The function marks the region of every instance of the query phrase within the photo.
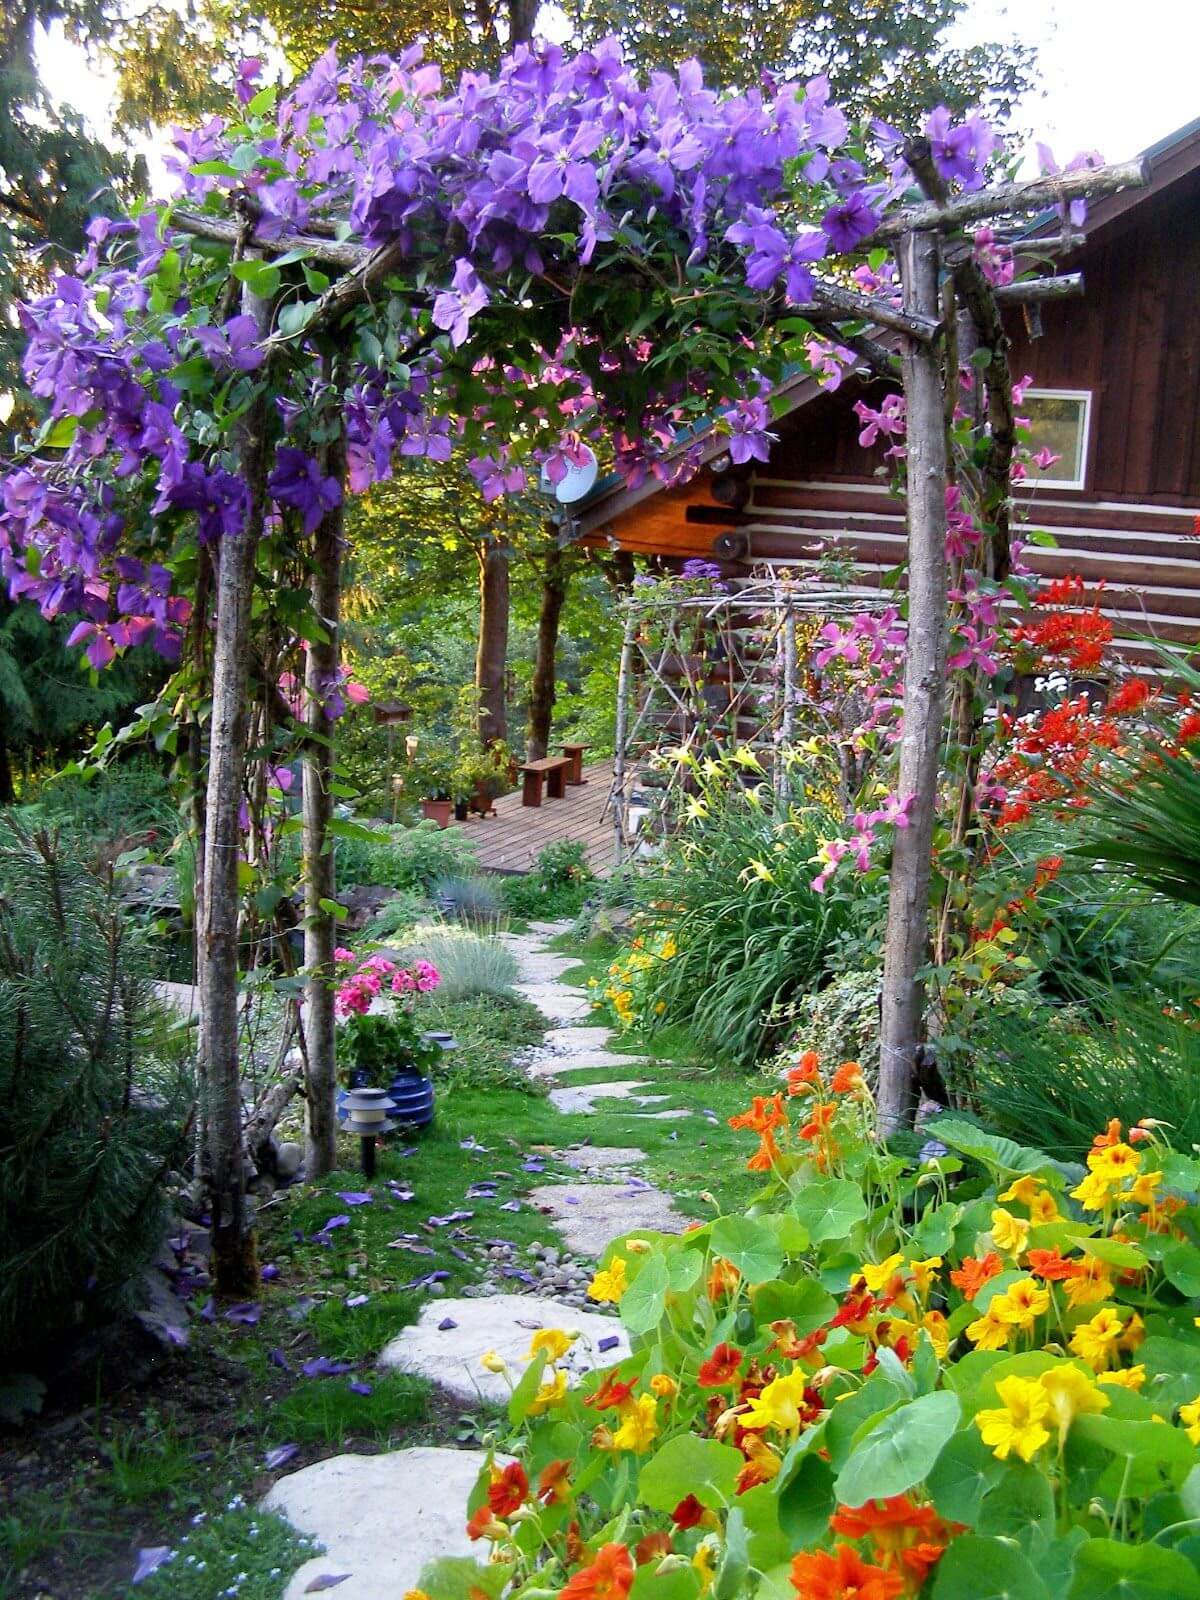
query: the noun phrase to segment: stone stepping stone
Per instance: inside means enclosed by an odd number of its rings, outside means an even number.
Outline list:
[[[636,1118],[642,1120],[679,1120],[686,1119],[692,1115],[689,1109],[675,1108],[654,1112],[645,1112],[631,1113],[631,1118]]]
[[[610,1027],[593,1025],[562,1027],[549,1030],[544,1037],[544,1048],[548,1051],[574,1054],[584,1051],[604,1051],[613,1038],[613,1031]]]
[[[463,1401],[505,1403],[524,1370],[533,1333],[542,1327],[581,1332],[560,1365],[575,1377],[624,1359],[629,1353],[628,1339],[616,1318],[580,1310],[564,1302],[527,1295],[513,1294],[443,1300],[425,1306],[417,1323],[406,1328],[386,1346],[379,1359],[379,1366],[425,1376]],[[509,1364],[509,1373],[491,1373],[480,1366],[480,1357],[494,1349]],[[457,1325],[443,1330],[438,1325],[449,1320]],[[600,1342],[617,1340],[602,1351]]]
[[[551,1089],[548,1096],[550,1102],[557,1110],[566,1114],[593,1114],[597,1100],[629,1100],[640,1106],[656,1104],[669,1097],[663,1095],[639,1096],[636,1091],[653,1087],[649,1082],[642,1080],[620,1080],[575,1087],[565,1086]]]
[[[338,1455],[278,1479],[261,1503],[263,1510],[283,1516],[297,1532],[312,1537],[325,1547],[325,1553],[309,1560],[290,1578],[283,1600],[298,1600],[315,1591],[318,1578],[345,1577],[329,1590],[344,1600],[395,1600],[416,1586],[425,1563],[446,1556],[470,1556],[479,1554],[465,1532],[467,1499],[487,1459],[484,1451],[422,1447],[372,1456]]]
[[[590,997],[583,991],[551,982],[521,982],[516,985],[516,992],[537,1007],[539,1011],[553,1023],[561,1024],[584,1019],[591,1014],[592,1008]]]
[[[530,920],[528,927],[531,932],[542,935],[547,938],[557,937],[569,931],[574,925],[571,919],[561,919],[553,921]]]
[[[586,1172],[591,1170],[636,1169],[645,1159],[645,1152],[637,1147],[577,1145],[556,1152],[555,1159],[572,1170]]]
[[[671,1197],[652,1187],[618,1182],[548,1185],[535,1188],[529,1194],[530,1201],[550,1214],[562,1234],[566,1247],[574,1254],[599,1257],[612,1241],[626,1233],[640,1231],[680,1233],[687,1221],[674,1207]]]
[[[578,1055],[551,1053],[539,1050],[530,1055],[525,1064],[526,1073],[533,1078],[549,1078],[580,1071],[642,1068],[659,1064],[643,1056],[621,1055],[608,1051],[591,1049],[582,1051]]]

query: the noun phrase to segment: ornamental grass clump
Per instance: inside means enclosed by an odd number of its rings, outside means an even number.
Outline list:
[[[731,1124],[757,1139],[748,1163],[764,1184],[749,1212],[694,1224],[680,1237],[636,1230],[617,1237],[600,1260],[589,1294],[617,1311],[632,1348],[618,1363],[573,1382],[566,1359],[573,1330],[542,1330],[516,1368],[481,1350],[484,1367],[511,1374],[508,1425],[469,1502],[468,1535],[481,1545],[481,1563],[435,1562],[422,1575],[422,1590],[436,1600],[466,1593],[596,1600],[630,1595],[686,1600],[798,1596],[800,1600],[1018,1597],[1029,1600],[1200,1594],[1197,1485],[1200,1481],[1200,1345],[1194,1298],[1200,1290],[1200,1160],[1173,1150],[1159,1125],[1109,1123],[1074,1167],[948,1116],[930,1125],[938,1153],[910,1165],[877,1140],[872,1095],[857,1061],[830,1065],[806,1051],[774,1094],[759,1096]]]
[[[54,832],[29,831],[12,822],[0,828],[0,1349],[6,1357],[47,1342],[120,1309],[162,1238],[169,1176],[186,1157],[193,1091],[183,1059],[154,996],[145,944],[114,899],[111,871],[84,865],[75,838],[67,848]]]

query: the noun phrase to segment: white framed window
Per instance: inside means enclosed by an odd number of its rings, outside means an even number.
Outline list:
[[[1033,457],[1046,449],[1060,459],[1041,469],[1033,459],[1028,466],[1027,484],[1059,488],[1083,489],[1086,477],[1092,401],[1092,391],[1029,388],[1025,391],[1021,413],[1029,419],[1031,436],[1030,447]]]

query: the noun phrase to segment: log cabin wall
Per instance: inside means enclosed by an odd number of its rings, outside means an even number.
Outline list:
[[[1104,221],[1099,207],[1086,245],[1057,271],[1083,270],[1084,297],[1043,306],[1041,337],[1031,339],[1019,312],[1010,319],[1013,376],[1032,375],[1035,389],[1089,391],[1091,402],[1083,488],[1018,489],[1014,531],[1049,530],[1058,548],[1026,547],[1025,561],[1046,578],[1080,573],[1123,634],[1151,634],[1163,640],[1200,643],[1200,542],[1195,531],[1200,505],[1200,167],[1185,148],[1191,168]],[[904,558],[905,510],[880,471],[882,446],[863,450],[852,402],[862,394],[877,405],[888,385],[849,385],[808,400],[776,423],[779,438],[768,464],[755,470],[749,499],[739,513],[714,504],[710,469],[682,489],[661,491],[616,515],[605,531],[633,550],[681,558],[711,555],[714,536],[736,530],[749,543],[740,570],[757,561],[805,565],[831,543],[852,550],[864,583],[878,582]],[[1130,642],[1126,654],[1150,661],[1153,649]]]

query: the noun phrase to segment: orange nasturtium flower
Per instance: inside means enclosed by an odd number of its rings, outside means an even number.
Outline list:
[[[903,1594],[906,1584],[902,1575],[867,1563],[849,1544],[838,1544],[832,1554],[823,1551],[801,1552],[793,1558],[790,1579],[802,1600],[893,1600]]]
[[[983,1286],[1002,1271],[1002,1261],[997,1252],[990,1252],[982,1258],[970,1257],[965,1259],[960,1267],[951,1271],[949,1275],[951,1283],[960,1290],[966,1300],[972,1300]]]
[[[1080,1263],[1063,1256],[1059,1248],[1049,1249],[1034,1248],[1028,1251],[1027,1258],[1030,1272],[1035,1276],[1047,1282],[1066,1281],[1079,1275],[1082,1269]]]
[[[602,1547],[591,1564],[577,1572],[570,1578],[560,1594],[560,1600],[625,1600],[636,1576],[636,1569],[627,1547],[623,1544],[611,1543]]]
[[[839,1065],[831,1081],[831,1089],[834,1094],[848,1094],[863,1088],[865,1083],[860,1064],[856,1061],[845,1061]]]
[[[700,1366],[697,1379],[698,1387],[707,1388],[723,1387],[731,1383],[737,1374],[743,1358],[743,1353],[725,1341],[716,1346],[711,1355]]]
[[[560,1502],[568,1498],[570,1493],[569,1483],[570,1459],[556,1459],[549,1462],[542,1470],[538,1479],[537,1493],[539,1500],[548,1505]]]
[[[717,1257],[714,1261],[707,1280],[706,1287],[708,1299],[716,1301],[735,1291],[741,1280],[741,1275],[738,1269],[725,1258]]]
[[[778,1093],[770,1097],[754,1096],[750,1109],[728,1119],[729,1126],[736,1130],[745,1129],[762,1134],[787,1123],[787,1115],[783,1108],[782,1095]]]
[[[584,1401],[585,1405],[600,1410],[614,1408],[621,1409],[631,1401],[636,1384],[636,1378],[627,1382],[621,1380],[619,1368],[605,1374],[596,1391]]]
[[[787,1090],[789,1097],[809,1092],[816,1086],[820,1086],[819,1057],[817,1052],[809,1050],[802,1055],[797,1065],[786,1073]]]
[[[672,1521],[679,1530],[686,1530],[698,1525],[706,1515],[706,1507],[692,1494],[688,1494],[674,1509],[671,1514]]]
[[[513,1461],[502,1469],[493,1468],[487,1492],[487,1502],[492,1512],[499,1518],[511,1516],[527,1499],[529,1488],[528,1478],[520,1462]]]

